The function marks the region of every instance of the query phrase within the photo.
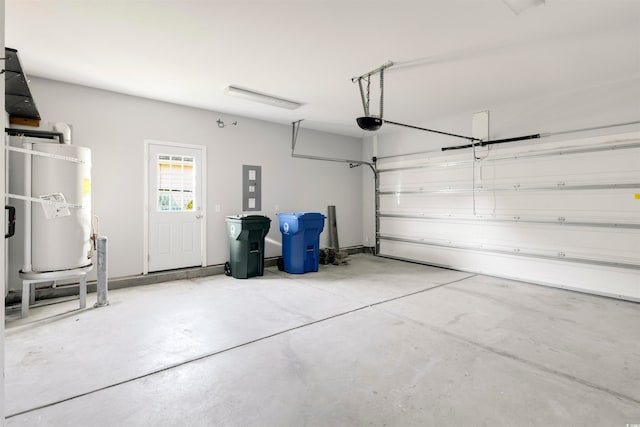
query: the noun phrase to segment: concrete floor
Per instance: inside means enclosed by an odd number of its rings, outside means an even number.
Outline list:
[[[19,320],[19,307],[6,310],[6,426],[478,426],[623,426],[640,423],[640,304],[385,259],[359,253],[348,266],[321,266],[320,272],[293,276],[268,267],[263,277],[240,280],[221,275],[111,291],[109,307],[79,311],[75,300],[32,309],[30,318]],[[89,294],[88,305],[95,303],[95,294]]]

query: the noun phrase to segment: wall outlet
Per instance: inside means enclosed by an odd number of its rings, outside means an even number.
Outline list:
[[[221,210],[221,206],[218,204],[216,204],[215,207],[215,212],[220,212]]]

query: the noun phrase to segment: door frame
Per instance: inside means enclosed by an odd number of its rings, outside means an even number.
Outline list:
[[[149,274],[149,161],[150,145],[157,145],[166,146],[174,148],[185,148],[199,150],[201,151],[201,166],[202,170],[201,195],[201,210],[203,217],[201,223],[201,266],[206,268],[207,250],[206,238],[207,234],[207,220],[206,209],[207,205],[206,198],[206,185],[207,181],[206,174],[207,169],[206,165],[207,153],[206,146],[202,145],[179,143],[167,141],[144,139],[144,166],[143,170],[144,176],[144,197],[143,216],[144,220],[143,245],[143,275]]]

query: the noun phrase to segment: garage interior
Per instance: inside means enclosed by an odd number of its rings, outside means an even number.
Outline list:
[[[2,180],[8,216],[2,253],[5,302],[3,424],[8,425],[249,425],[253,426],[346,425],[640,425],[640,2],[622,0],[346,1],[164,1],[1,1],[4,49],[5,143]],[[283,218],[300,211],[325,216],[324,229],[303,255],[315,268],[291,272],[291,231]],[[268,228],[246,257],[260,262],[258,272],[239,279],[234,218],[256,218]],[[338,251],[343,262],[318,263],[318,248]],[[8,230],[15,209],[15,230]]]
[[[639,340],[637,303],[382,258],[357,253],[349,266],[329,266],[314,274],[290,275],[269,266],[264,276],[242,281],[222,275],[117,290],[109,293],[110,307],[77,313],[77,300],[34,309],[27,323],[21,323],[18,312],[8,316],[7,343],[7,425],[464,425],[559,425],[563,422],[578,425],[623,425],[637,418],[639,409],[637,349]]]

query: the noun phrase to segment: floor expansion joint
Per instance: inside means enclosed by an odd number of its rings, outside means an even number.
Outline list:
[[[398,296],[358,307],[344,312],[339,313],[320,319],[286,329],[220,350],[208,353],[180,362],[140,375],[95,389],[46,404],[11,414],[7,415],[4,419],[8,419],[26,414],[57,405],[106,390],[136,381],[192,363],[196,362],[256,343],[307,327],[347,315],[370,308],[379,306],[383,304],[420,294],[469,279],[478,275],[472,274],[462,278]]]

